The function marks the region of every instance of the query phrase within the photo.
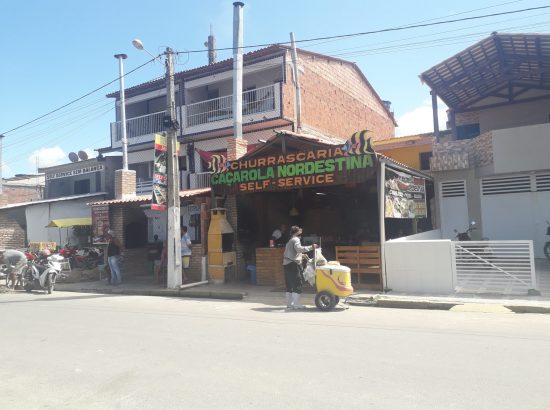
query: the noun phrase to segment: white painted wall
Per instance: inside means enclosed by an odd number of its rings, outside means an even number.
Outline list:
[[[493,144],[494,170],[495,174],[520,172],[549,169],[550,167],[550,124],[541,124],[528,126],[498,130],[493,132]]]
[[[522,127],[528,125],[548,123],[550,112],[550,99],[546,99],[519,104],[512,104],[479,111],[480,132],[483,133],[487,131],[494,130],[505,129],[513,127]]]
[[[91,208],[87,204],[92,198],[82,198],[84,199],[30,205],[26,207],[27,234],[29,242],[46,242],[51,241],[63,245],[69,242],[74,245],[78,243],[77,238],[73,235],[72,228],[45,228],[52,219],[91,217]],[[61,236],[61,244],[60,241],[60,234]]]
[[[422,240],[433,240],[442,239],[441,235],[441,231],[438,229],[437,229],[429,231],[423,232],[417,234],[406,236],[407,237],[396,238],[395,241],[401,241]]]
[[[447,239],[454,239],[456,235],[454,231],[455,229],[461,232],[465,231],[469,225],[469,216],[467,199],[466,195],[461,197],[440,198],[441,229],[441,237]]]
[[[392,240],[385,243],[385,258],[387,282],[386,286],[396,292],[427,293],[438,293],[447,294],[454,291],[452,264],[451,240],[420,240],[416,241],[406,240]]]

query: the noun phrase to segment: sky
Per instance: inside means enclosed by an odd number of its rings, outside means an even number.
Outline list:
[[[118,61],[112,56],[120,52],[128,55],[125,65],[126,72],[146,63],[150,56],[132,47],[131,40],[139,37],[150,52],[156,55],[169,46],[181,53],[174,69],[181,71],[207,64],[207,52],[185,54],[188,51],[203,50],[212,23],[218,48],[232,47],[232,0],[166,0],[162,2],[135,0],[106,1],[58,0],[24,2],[3,0],[0,18],[0,134],[4,134],[2,154],[2,177],[36,172],[37,168],[66,163],[69,152],[82,150],[95,157],[94,149],[110,146],[110,123],[115,121],[114,101],[104,96],[118,89],[118,81],[40,120],[16,130],[9,131],[64,105],[118,78]],[[299,43],[299,47],[355,62],[383,100],[390,100],[398,123],[396,136],[433,131],[430,89],[419,80],[419,74],[495,31],[548,33],[550,29],[550,8],[510,15],[342,39]],[[299,40],[370,31],[419,23],[430,23],[547,5],[550,3],[539,0],[465,0],[458,2],[395,0],[391,2],[375,2],[363,0],[300,0],[246,0],[244,10],[244,46],[288,41],[290,31]],[[150,63],[125,77],[126,88],[164,75],[164,66],[158,63]],[[439,103],[440,124],[446,124],[446,107]],[[231,57],[231,51],[218,51],[218,60]]]

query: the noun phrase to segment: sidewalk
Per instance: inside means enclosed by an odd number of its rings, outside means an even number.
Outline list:
[[[391,292],[386,294],[362,290],[358,290],[348,301],[350,305],[389,308],[414,309],[457,310],[494,311],[497,307],[517,313],[550,313],[550,298],[539,296],[507,297],[495,295],[476,295],[454,294],[444,295],[418,294],[414,295]],[[283,306],[285,297],[284,290],[244,283],[216,284],[206,284],[181,290],[161,288],[160,285],[152,283],[150,279],[138,277],[129,282],[116,286],[111,286],[105,281],[70,283],[56,283],[56,291],[99,293],[119,295],[134,295],[221,299],[260,303],[272,306]],[[303,297],[303,303],[314,306],[314,290],[306,287]]]

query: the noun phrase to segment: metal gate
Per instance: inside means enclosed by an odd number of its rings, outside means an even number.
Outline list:
[[[531,289],[536,289],[536,281],[533,248],[533,241],[461,241],[453,242],[453,267],[455,288],[456,292],[478,293],[519,294],[526,294]]]

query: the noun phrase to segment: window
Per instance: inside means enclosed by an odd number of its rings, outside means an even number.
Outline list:
[[[219,98],[219,89],[208,89],[207,92],[207,99],[209,100]]]
[[[477,124],[470,124],[458,126],[456,128],[456,139],[458,140],[462,140],[471,139],[476,137],[480,135],[480,127],[479,123],[475,123]]]
[[[85,180],[74,181],[74,194],[83,194],[90,193],[90,181],[91,180],[87,179]]]
[[[430,158],[432,157],[432,153],[431,151],[429,152],[424,152],[420,153],[420,170],[429,170],[430,168]]]

